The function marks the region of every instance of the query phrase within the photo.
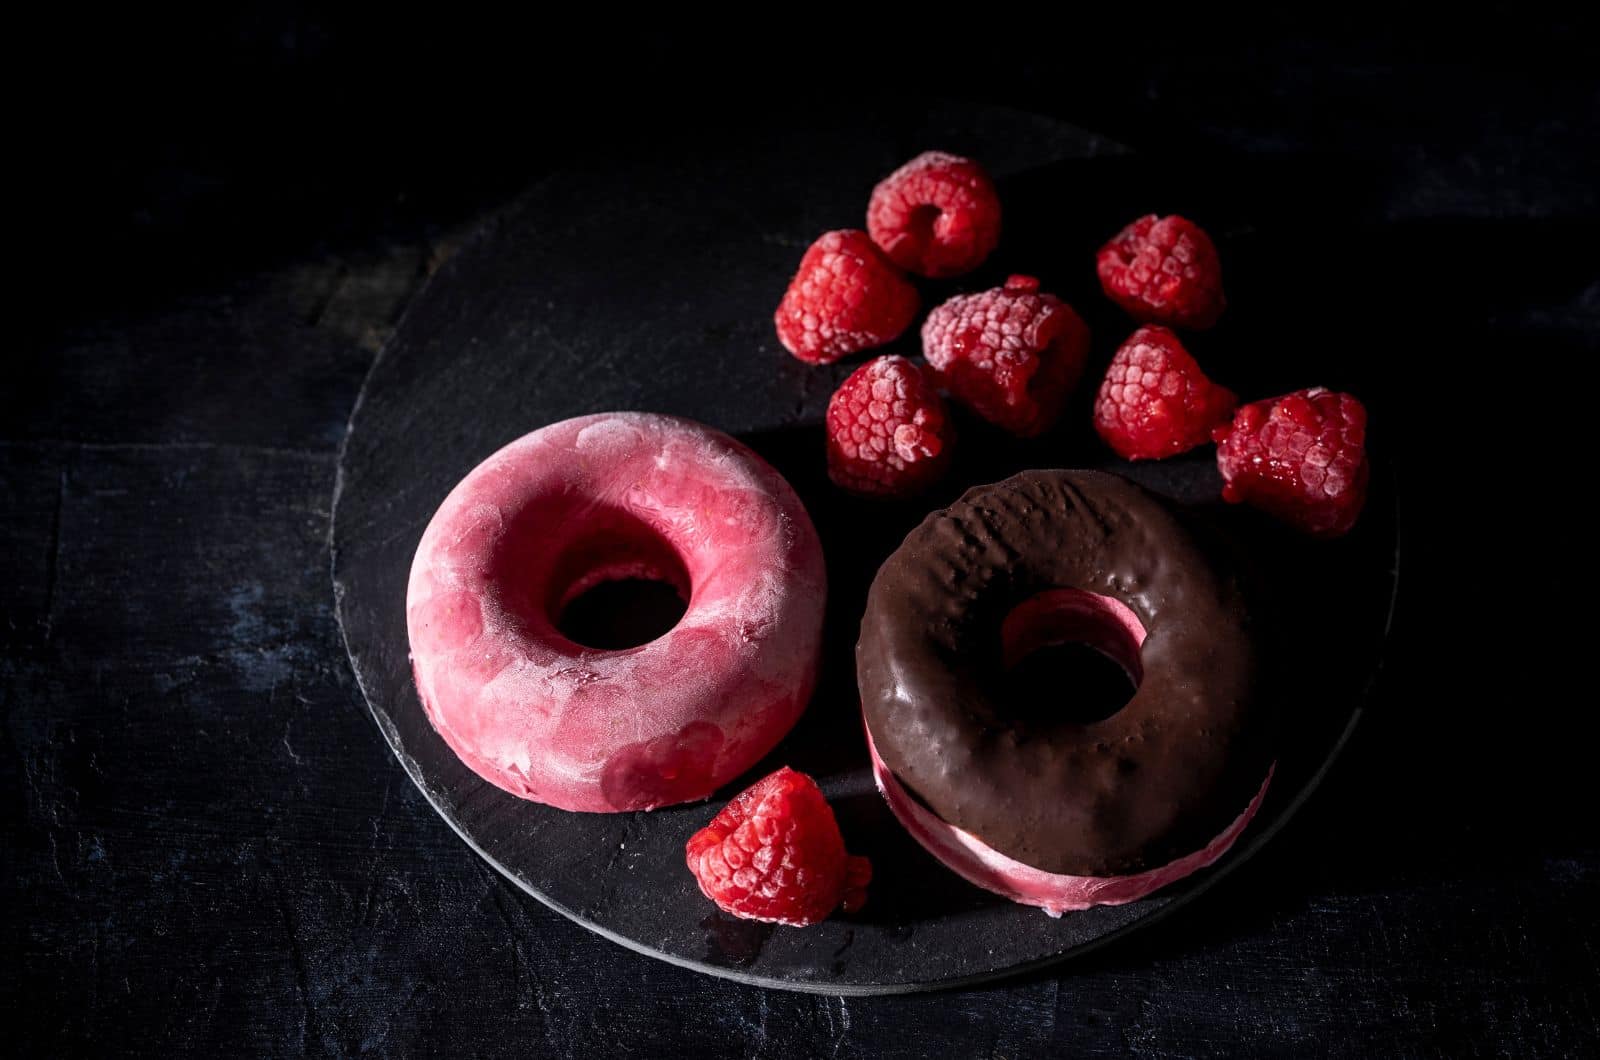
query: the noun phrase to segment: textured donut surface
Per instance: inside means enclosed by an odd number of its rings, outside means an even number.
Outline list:
[[[1091,471],[1030,471],[969,491],[950,508],[930,514],[880,568],[869,592],[857,654],[858,680],[871,746],[895,781],[934,816],[1003,857],[1053,876],[1112,877],[1143,873],[1204,849],[1230,830],[1261,790],[1271,764],[1271,733],[1257,674],[1257,654],[1242,593],[1226,567],[1163,503],[1124,478]],[[1042,704],[1016,713],[1002,699],[1007,617],[1061,590],[1105,600],[1104,611],[1138,632],[1135,693],[1125,707],[1099,722],[1072,721],[1067,685],[1058,715]]]
[[[674,417],[629,412],[588,415],[544,427],[502,448],[466,476],[445,499],[423,534],[409,575],[407,621],[417,688],[432,725],[466,765],[488,781],[519,797],[578,812],[636,810],[704,798],[768,752],[800,717],[815,684],[826,590],[822,549],[805,507],[782,476],[741,443],[707,426]],[[599,581],[644,577],[671,583],[688,605],[673,629],[638,647],[604,651],[574,643],[556,628],[564,606]]]

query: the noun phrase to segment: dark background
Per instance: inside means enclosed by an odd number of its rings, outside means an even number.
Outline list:
[[[0,781],[7,1036],[24,1053],[679,1055],[1366,1054],[1559,1055],[1596,1049],[1597,844],[1582,674],[1587,639],[1553,618],[1588,578],[1587,480],[1563,467],[1589,427],[1585,378],[1600,347],[1600,108],[1593,26],[1509,7],[1452,27],[1351,17],[1319,26],[1082,20],[1047,27],[1016,11],[969,29],[832,24],[808,15],[735,41],[679,25],[571,30],[343,18],[287,8],[152,24],[148,15],[18,27],[12,136],[13,329],[0,354]],[[980,99],[1040,110],[1125,142],[1182,180],[1250,180],[1275,230],[1296,233],[1288,281],[1317,286],[1328,311],[1281,340],[1367,342],[1391,352],[1385,432],[1402,476],[1406,554],[1395,648],[1371,712],[1323,789],[1269,850],[1176,919],[1051,975],[956,994],[847,1001],[742,988],[632,955],[559,918],[483,866],[429,809],[383,746],[351,678],[333,615],[326,538],[336,448],[365,370],[413,294],[473,225],[544,172],[580,157],[668,149],[888,92]]]

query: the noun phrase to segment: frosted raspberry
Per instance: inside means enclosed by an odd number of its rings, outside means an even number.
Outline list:
[[[1105,294],[1138,321],[1197,329],[1213,327],[1225,308],[1219,257],[1209,236],[1198,226],[1177,214],[1160,218],[1153,214],[1136,219],[1099,250],[1096,268]]]
[[[807,251],[776,312],[775,321],[780,342],[800,360],[822,365],[859,351],[881,346],[902,335],[917,313],[919,298],[914,287],[879,250],[867,234],[858,230],[836,230],[819,237]]]
[[[1043,432],[1058,416],[1068,394],[1082,373],[1089,342],[1088,327],[1071,307],[1054,296],[1039,292],[1039,281],[1029,276],[1012,276],[1002,288],[953,297],[933,310],[921,328],[925,356],[949,392],[983,417],[1018,436],[1029,437]]]
[[[921,491],[940,477],[948,465],[954,441],[954,431],[930,370],[899,355],[888,355],[868,362],[849,376],[831,398],[827,412],[827,457],[830,478],[843,488],[866,496],[905,497]]]
[[[1160,326],[1147,326],[1137,330],[1114,355],[1098,393],[1094,411],[1095,428],[1110,447],[1126,460],[1159,459],[1181,453],[1210,440],[1211,430],[1230,416],[1238,401],[1232,392],[1211,382],[1171,330]]]
[[[1364,446],[1368,414],[1360,401],[1351,395],[1317,387],[1241,406],[1230,424],[1213,432],[1219,444],[1217,461],[1225,482],[1223,497],[1230,502],[1247,502],[1316,537],[1332,537],[1344,534],[1355,524],[1365,500],[1370,469]]]
[[[927,277],[949,277],[971,271],[984,261],[999,241],[1001,213],[999,200],[990,177],[977,162],[944,152],[928,151],[909,161],[878,184],[870,200],[867,223],[870,235],[898,266]]]
[[[705,894],[727,913],[743,918],[796,926],[818,923],[841,905],[847,913],[863,906],[872,869],[867,858],[847,855],[834,815],[813,779],[785,766],[737,796],[703,829],[691,836],[686,846],[687,865]]]

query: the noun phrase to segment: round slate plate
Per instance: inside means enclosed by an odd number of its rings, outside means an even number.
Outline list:
[[[530,894],[592,930],[651,957],[760,985],[837,994],[892,993],[971,983],[1055,962],[1150,922],[1196,896],[1268,839],[1307,796],[1350,731],[1376,668],[1393,600],[1397,537],[1393,485],[1380,460],[1368,511],[1354,535],[1334,543],[1305,543],[1252,513],[1222,506],[1210,449],[1174,461],[1130,467],[1113,460],[1088,429],[1088,384],[1053,435],[1024,445],[964,418],[958,463],[936,494],[913,504],[877,505],[845,497],[826,482],[820,421],[833,386],[859,362],[807,368],[777,347],[770,315],[806,244],[825,229],[860,225],[872,182],[920,150],[934,146],[982,158],[996,175],[1008,215],[1002,248],[978,275],[922,287],[926,302],[999,283],[1009,271],[1030,271],[1083,312],[1096,332],[1092,379],[1131,327],[1097,292],[1092,252],[1124,222],[1152,208],[1195,216],[1219,236],[1234,304],[1222,326],[1191,344],[1214,377],[1253,397],[1319,382],[1370,393],[1376,375],[1307,337],[1286,356],[1273,339],[1306,309],[1276,264],[1294,238],[1261,221],[1245,184],[1185,178],[1181,190],[1114,143],[1046,118],[1007,110],[949,105],[914,111],[870,110],[832,121],[764,123],[761,134],[716,138],[616,164],[574,164],[542,182],[489,225],[433,278],[373,367],[351,419],[334,493],[333,573],[339,616],[356,675],[385,739],[432,806],[479,854]],[[1303,676],[1284,699],[1280,768],[1265,807],[1239,846],[1217,866],[1144,901],[1052,918],[972,888],[934,862],[899,829],[873,788],[861,734],[851,652],[866,587],[879,563],[923,515],[972,485],[1040,466],[1100,466],[1124,472],[1223,526],[1270,586],[1274,625],[1295,629],[1286,668]],[[643,409],[697,418],[743,438],[789,478],[809,507],[824,542],[831,579],[825,670],[808,714],[767,760],[708,803],[620,815],[572,814],[511,798],[466,770],[430,728],[413,689],[403,609],[409,562],[427,520],[451,487],[486,455],[529,430],[570,416],[610,409]],[[701,896],[683,864],[683,844],[735,791],[784,762],[817,776],[836,810],[851,850],[871,856],[876,872],[867,909],[807,930],[778,928],[726,918]],[[915,333],[893,348],[915,355]]]

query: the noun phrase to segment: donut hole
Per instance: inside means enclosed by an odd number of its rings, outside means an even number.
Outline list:
[[[597,583],[570,601],[562,611],[556,623],[558,631],[576,644],[600,650],[621,650],[646,644],[671,631],[686,612],[686,604],[680,592],[669,581],[638,577],[625,577]]]
[[[1079,589],[1063,588],[1037,593],[1011,610],[1001,628],[1003,675],[999,696],[1006,717],[1019,724],[1091,724],[1111,717],[1129,703],[1143,676],[1140,651],[1146,630],[1134,612],[1117,599]]]
[[[642,646],[673,630],[685,613],[692,593],[691,579],[681,555],[658,530],[624,509],[606,507],[571,513],[554,524],[571,528],[575,536],[560,550],[548,576],[541,599],[529,600],[561,635],[581,647],[609,652]]]
[[[587,535],[568,549],[556,566],[549,596],[549,616],[557,631],[581,647],[611,651],[629,649],[649,643],[671,631],[683,617],[691,591],[690,579],[681,557],[651,528],[629,515],[632,525],[617,525]]]

